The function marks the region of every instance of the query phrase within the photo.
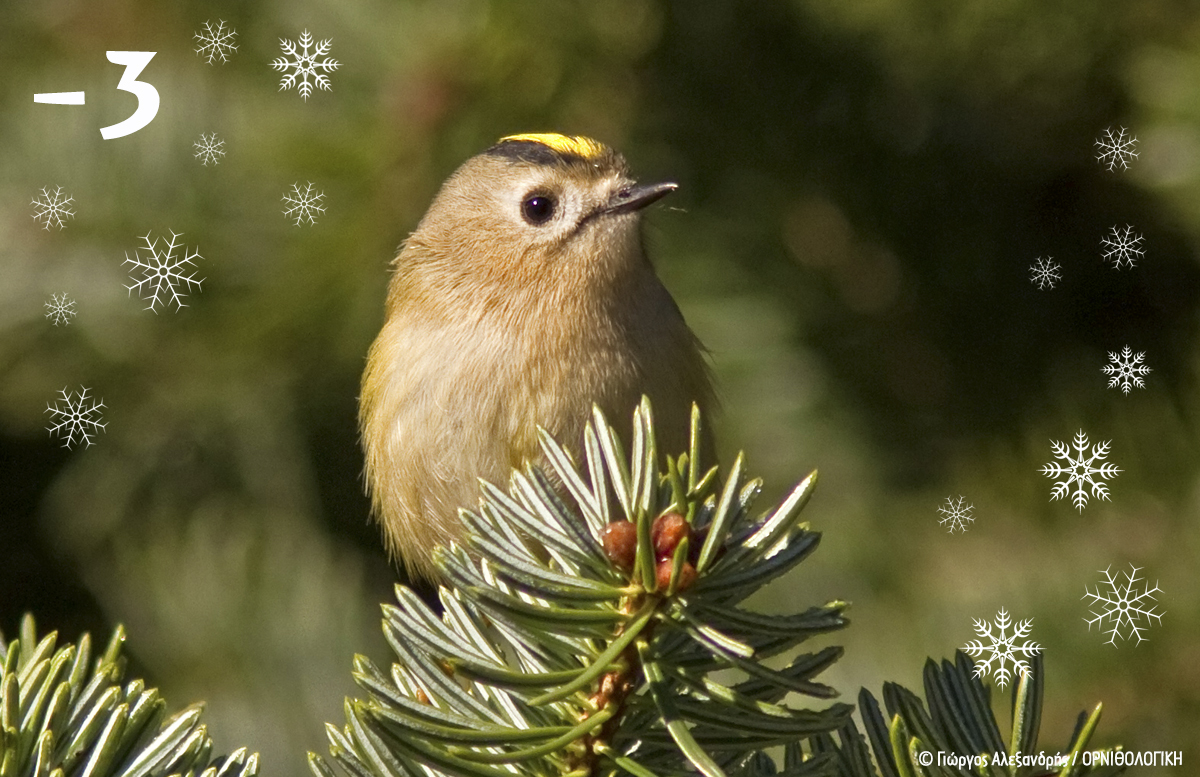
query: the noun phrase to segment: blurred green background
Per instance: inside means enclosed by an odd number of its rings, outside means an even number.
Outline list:
[[[1060,747],[1082,707],[1105,702],[1097,745],[1184,751],[1184,768],[1138,770],[1139,774],[1187,774],[1200,760],[1200,427],[1200,264],[1200,10],[1186,2],[804,0],[739,3],[674,0],[234,2],[9,1],[0,6],[0,563],[0,629],[11,636],[25,610],[67,638],[126,624],[136,666],[178,706],[205,698],[218,746],[260,749],[267,774],[303,774],[304,750],[325,750],[322,721],[339,721],[355,651],[386,661],[377,611],[395,581],[362,497],[355,423],[357,380],[381,319],[388,263],[444,178],[462,161],[510,132],[551,130],[591,135],[623,150],[642,180],[676,179],[682,188],[646,217],[649,253],[711,354],[726,410],[718,422],[723,459],[743,448],[772,500],[816,466],[823,479],[807,515],[825,539],[814,557],[757,604],[792,611],[836,597],[853,601],[844,659],[825,676],[846,698],[891,679],[918,689],[924,656],[949,656],[1001,608],[1032,622],[1049,670],[1042,747]],[[200,250],[203,287],[181,312],[150,313],[126,292],[122,261],[145,233],[171,229]],[[1132,563],[1161,588],[1162,625],[1115,649],[1085,623],[1084,589]],[[1095,442],[1112,440],[1111,502],[1092,499],[1084,511],[1050,500],[1050,443],[1082,430]],[[90,449],[66,451],[46,433],[45,403],[84,384],[106,403],[107,430]],[[142,77],[161,93],[159,115],[139,133],[106,142],[97,131],[134,111],[105,50],[157,51]],[[303,29],[332,40],[333,88],[302,100],[268,65]],[[1114,174],[1096,163],[1093,144],[1106,127],[1127,127],[1139,139],[1137,160]],[[1137,268],[1117,271],[1100,259],[1100,237],[1128,223],[1146,238]],[[1124,396],[1100,370],[1123,345],[1146,353],[1147,387]],[[312,180],[328,206],[315,225],[297,228],[281,214],[282,192]],[[44,185],[72,195],[77,216],[61,231],[40,229],[29,201]],[[193,34],[220,18],[238,32],[229,63],[209,65],[194,52]],[[960,493],[975,507],[971,531],[950,536],[936,509]],[[1063,283],[1043,292],[1029,282],[1029,265],[1044,255],[1062,263]],[[77,301],[78,317],[64,328],[44,318],[44,302],[64,291]],[[193,158],[193,142],[215,131],[228,152],[215,168]],[[33,92],[87,90],[85,107],[33,105]]]

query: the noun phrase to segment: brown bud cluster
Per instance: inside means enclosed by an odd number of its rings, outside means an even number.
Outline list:
[[[695,582],[697,574],[694,564],[699,548],[699,542],[693,543],[693,531],[685,517],[678,512],[670,512],[656,518],[651,527],[651,542],[654,552],[657,589],[663,592],[670,587],[674,555],[680,543],[687,538],[689,542],[689,559],[682,564],[676,584],[676,591],[686,590]],[[602,534],[602,543],[605,554],[614,565],[626,571],[632,571],[636,559],[637,543],[637,531],[634,522],[619,520],[606,525]]]

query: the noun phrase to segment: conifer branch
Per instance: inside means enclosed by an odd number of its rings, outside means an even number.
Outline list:
[[[329,729],[332,761],[351,777],[414,775],[676,775],[693,769],[712,777],[744,772],[763,750],[847,725],[852,707],[839,703],[820,710],[798,709],[781,702],[790,691],[824,700],[835,692],[813,679],[842,654],[837,646],[811,654],[794,650],[806,639],[844,627],[844,602],[832,602],[792,616],[771,616],[743,610],[738,603],[806,558],[820,540],[798,517],[816,482],[815,472],[766,516],[750,517],[761,482],[745,479],[741,456],[725,479],[699,465],[700,415],[694,410],[690,451],[659,462],[649,401],[635,411],[630,455],[598,410],[585,432],[583,469],[548,434],[541,437],[546,470],[530,466],[512,476],[507,492],[485,482],[478,510],[461,512],[468,545],[440,549],[434,557],[447,582],[440,590],[441,618],[405,587],[397,587],[397,605],[385,607],[384,630],[397,659],[389,674],[359,656],[354,676],[369,698],[348,703],[346,727]],[[336,769],[319,756],[309,754],[316,777],[333,777]],[[808,756],[794,774],[817,773],[826,756]],[[764,664],[763,659],[783,653],[792,657],[782,670]],[[731,684],[723,680],[729,669],[744,678]]]
[[[945,659],[940,666],[929,658],[924,669],[925,703],[912,692],[894,683],[885,683],[883,690],[886,718],[876,698],[865,688],[859,694],[859,710],[867,735],[865,739],[851,720],[833,735],[822,732],[807,742],[808,752],[801,752],[800,743],[789,745],[785,761],[820,752],[834,756],[832,777],[906,777],[910,775],[944,775],[962,777],[990,777],[994,775],[1019,775],[1031,777],[1111,777],[1125,772],[1125,766],[1098,765],[1103,758],[1081,759],[1099,721],[1102,705],[1080,713],[1079,721],[1066,746],[1055,750],[1039,743],[1044,682],[1043,656],[1036,654],[1012,691],[1012,722],[1007,746],[991,707],[990,691],[976,675],[972,659],[959,649],[953,663]],[[1089,748],[1097,754],[1119,748]]]
[[[125,661],[120,653],[126,634],[118,627],[102,653],[92,661],[90,636],[85,633],[77,643],[57,647],[57,634],[52,632],[38,640],[32,616],[24,616],[19,638],[7,643],[0,634],[0,777],[256,777],[259,757],[242,748],[226,756],[212,757],[213,743],[201,721],[203,705],[195,704],[167,719],[165,699],[138,679],[121,687]]]

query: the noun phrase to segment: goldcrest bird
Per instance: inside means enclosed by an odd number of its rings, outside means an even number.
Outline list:
[[[514,468],[539,459],[538,426],[545,429],[580,461],[584,429],[595,403],[628,441],[631,415],[644,393],[653,404],[660,453],[686,451],[691,405],[695,401],[706,415],[714,409],[713,387],[700,344],[645,256],[639,225],[642,209],[678,188],[672,183],[640,185],[630,178],[624,157],[590,138],[552,134],[511,135],[463,164],[445,183],[394,261],[382,330],[370,349],[361,389],[359,422],[365,453],[367,486],[390,553],[399,556],[412,574],[436,580],[432,549],[461,537],[458,508],[475,506],[480,494],[478,477],[503,486]]]

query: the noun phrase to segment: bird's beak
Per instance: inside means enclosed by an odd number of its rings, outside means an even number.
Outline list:
[[[623,188],[613,194],[604,209],[605,214],[615,215],[639,210],[660,199],[678,188],[677,184],[668,182],[648,185],[634,185]]]

